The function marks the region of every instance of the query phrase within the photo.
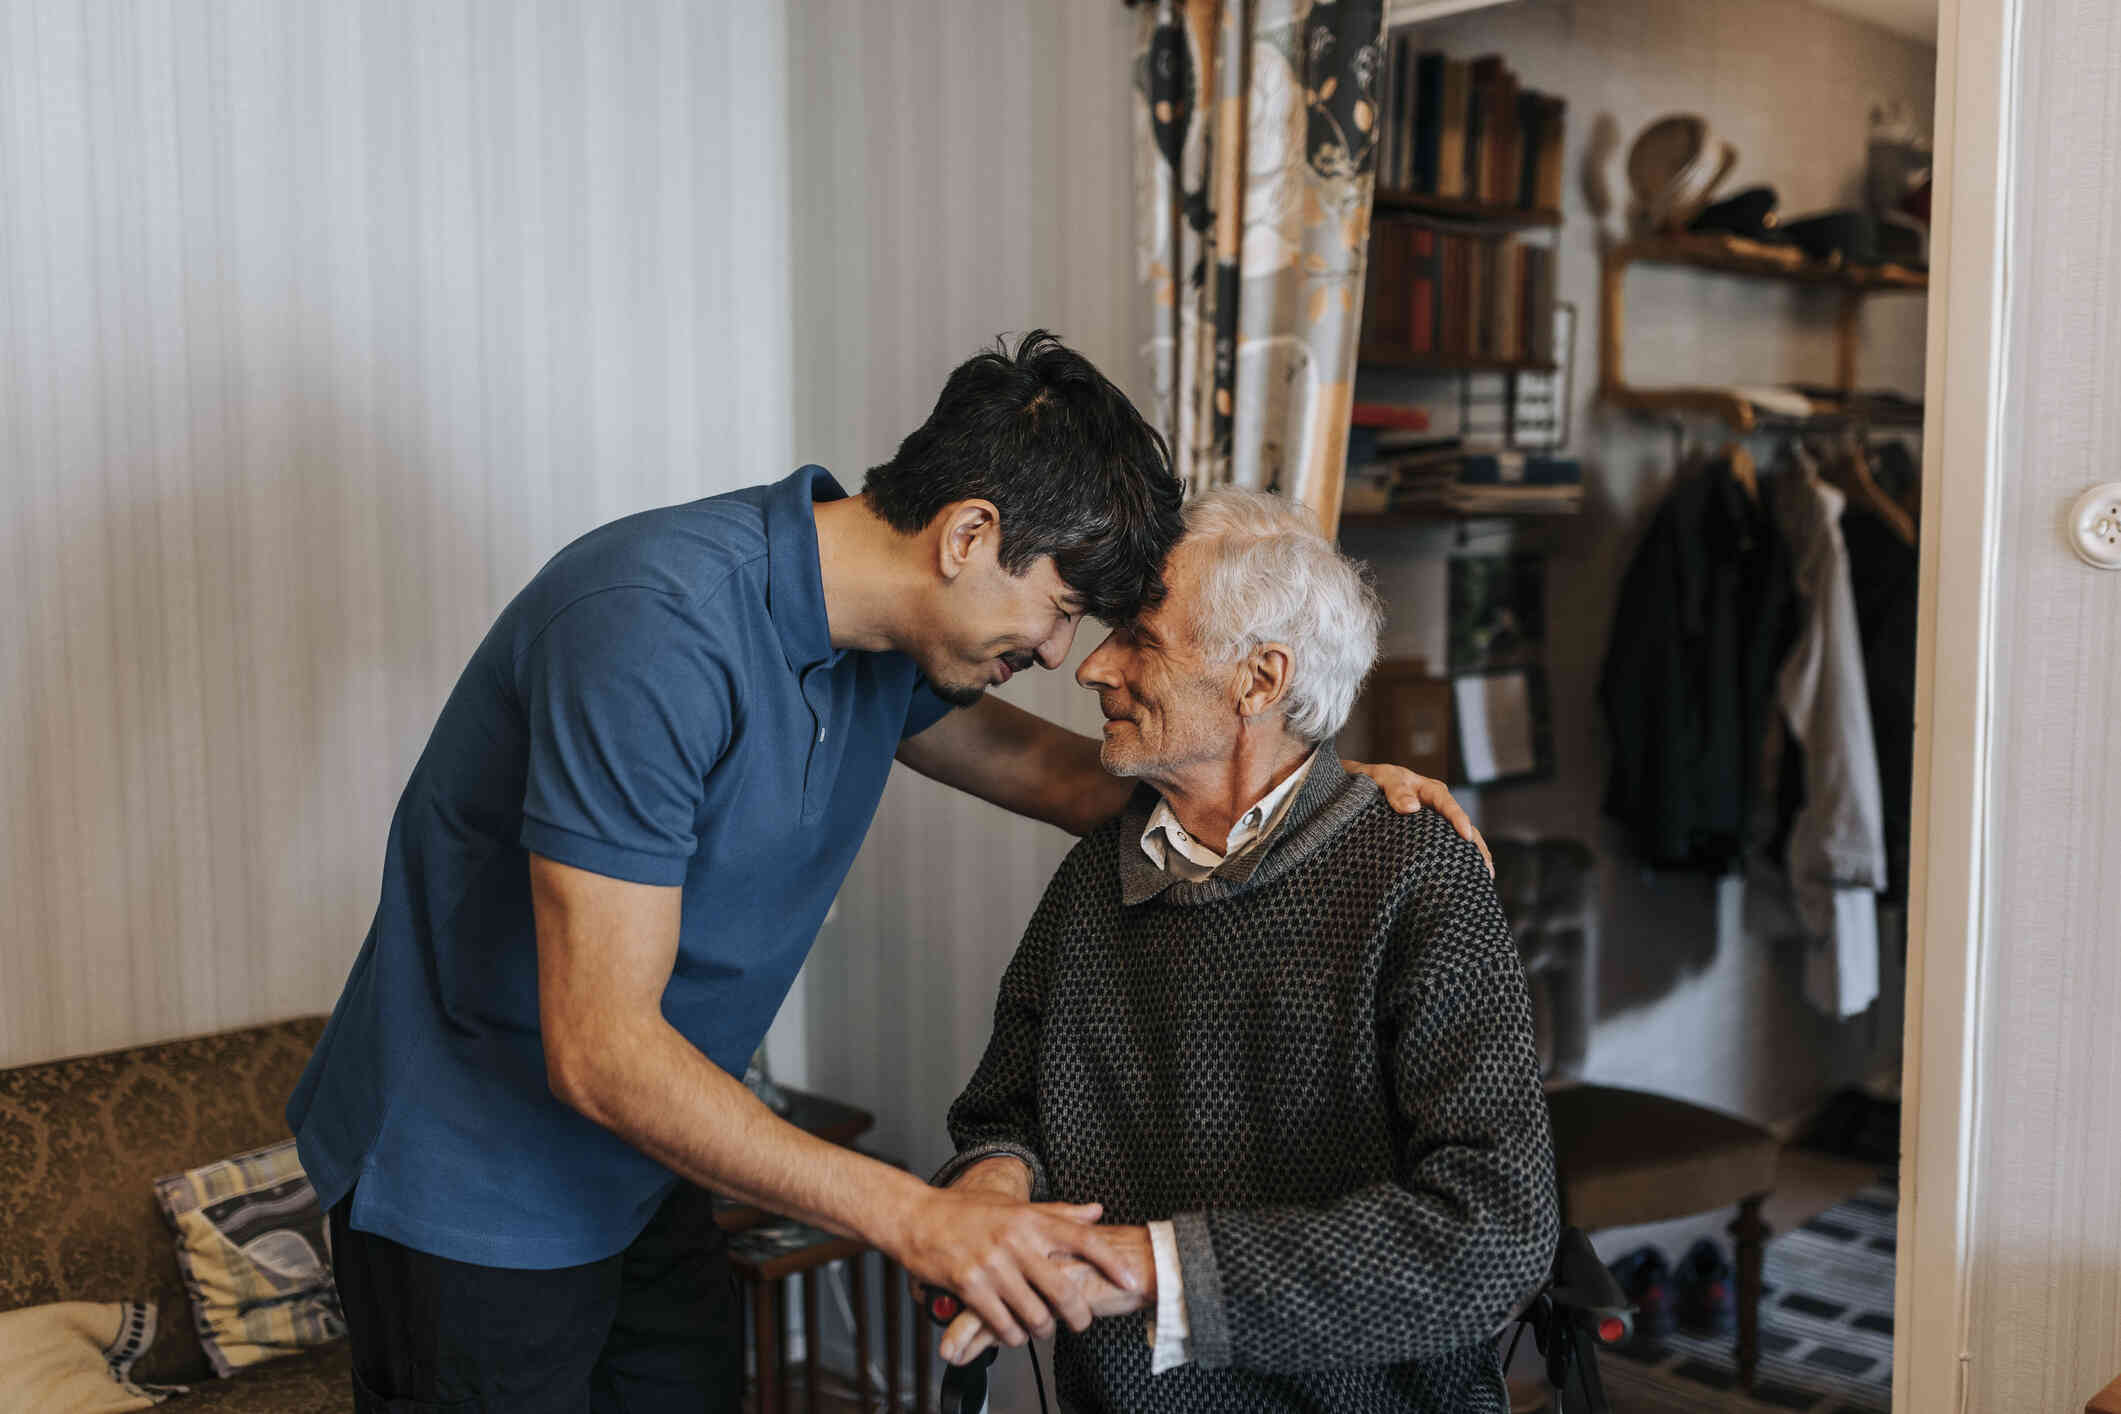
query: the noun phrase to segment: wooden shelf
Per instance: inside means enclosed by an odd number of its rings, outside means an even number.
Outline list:
[[[1582,514],[1580,509],[1540,512],[1515,511],[1449,512],[1397,512],[1362,514],[1343,514],[1339,522],[1340,530],[1375,531],[1401,530],[1454,524],[1465,521],[1488,520],[1507,520],[1533,522],[1550,521]]]
[[[1616,407],[1652,415],[1698,414],[1717,417],[1735,430],[1742,432],[1751,431],[1758,420],[1755,404],[1727,389],[1707,387],[1638,388],[1616,384],[1600,390],[1603,400]]]
[[[1623,268],[1631,263],[1681,266],[1751,277],[1830,286],[1858,292],[1926,291],[1929,282],[1927,272],[1897,265],[1859,266],[1812,261],[1794,246],[1773,245],[1727,236],[1689,234],[1652,237],[1616,245],[1606,254],[1609,268]]]
[[[1690,387],[1639,388],[1623,385],[1602,390],[1601,397],[1612,406],[1653,415],[1700,414],[1717,417],[1735,430],[1749,433],[1764,421],[1787,425],[1864,423],[1874,428],[1921,428],[1925,423],[1920,407],[1866,405],[1860,395],[1843,405],[1815,398],[1816,412],[1807,419],[1760,407],[1730,388]]]
[[[1563,506],[1525,507],[1510,509],[1457,510],[1442,508],[1429,509],[1417,508],[1379,512],[1344,512],[1339,520],[1340,529],[1383,530],[1447,524],[1470,520],[1510,520],[1543,521],[1576,516],[1582,513],[1583,503],[1580,497],[1573,505]]]
[[[1358,350],[1358,362],[1375,366],[1444,373],[1485,372],[1526,373],[1550,373],[1556,371],[1556,364],[1510,359],[1440,353],[1424,353],[1367,344]]]
[[[1729,236],[1686,234],[1651,237],[1610,246],[1604,254],[1601,285],[1600,373],[1599,398],[1614,406],[1649,414],[1714,416],[1738,432],[1750,432],[1762,421],[1763,412],[1733,389],[1708,387],[1636,387],[1629,384],[1624,373],[1624,286],[1627,269],[1635,264],[1662,264],[1741,276],[1828,287],[1839,291],[1834,385],[1857,408],[1824,410],[1824,417],[1865,420],[1856,391],[1861,307],[1869,294],[1927,291],[1928,273],[1895,265],[1855,266],[1808,260],[1796,247],[1765,244]],[[1903,413],[1891,420],[1905,426],[1911,419]]]
[[[1374,211],[1403,215],[1420,215],[1445,220],[1488,226],[1500,230],[1519,230],[1560,227],[1563,217],[1557,210],[1500,206],[1461,198],[1439,196],[1403,190],[1379,188],[1374,195]]]

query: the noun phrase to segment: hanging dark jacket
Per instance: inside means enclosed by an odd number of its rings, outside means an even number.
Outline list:
[[[1851,580],[1861,635],[1883,801],[1889,901],[1902,902],[1906,897],[1911,806],[1916,663],[1915,646],[1919,574],[1919,554],[1874,513],[1853,501],[1841,516],[1841,529],[1848,549]]]
[[[1798,610],[1788,548],[1759,504],[1733,479],[1727,462],[1719,459],[1680,479],[1659,508],[1622,581],[1598,689],[1610,744],[1610,774],[1603,808],[1627,828],[1639,857],[1650,865],[1723,871],[1735,866],[1744,850],[1763,736],[1772,711],[1774,679],[1794,637]]]

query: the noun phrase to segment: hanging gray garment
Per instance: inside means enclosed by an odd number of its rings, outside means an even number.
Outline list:
[[[1882,791],[1846,546],[1838,526],[1846,498],[1838,489],[1799,472],[1772,477],[1764,487],[1775,522],[1792,549],[1798,588],[1805,605],[1796,643],[1781,669],[1776,695],[1786,729],[1803,748],[1805,798],[1791,828],[1785,859],[1797,909],[1812,939],[1807,959],[1806,993],[1817,1008],[1839,1018],[1865,1010],[1878,996],[1877,892],[1886,886]]]

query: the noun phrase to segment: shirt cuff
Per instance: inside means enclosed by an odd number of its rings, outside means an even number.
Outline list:
[[[1151,1374],[1159,1374],[1191,1362],[1189,1323],[1185,1304],[1178,1246],[1174,1225],[1168,1221],[1148,1223],[1154,1263],[1157,1295],[1155,1309],[1149,1320],[1147,1334],[1152,1350]]]
[[[519,834],[519,843],[528,851],[589,872],[629,882],[660,886],[683,885],[690,871],[690,854],[663,855],[618,845],[525,815]]]

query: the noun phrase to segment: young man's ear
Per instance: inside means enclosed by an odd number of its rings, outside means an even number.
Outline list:
[[[937,569],[946,582],[954,582],[972,560],[983,552],[998,559],[999,545],[999,513],[992,503],[980,498],[952,504],[938,513],[939,531],[937,549]]]
[[[1291,665],[1290,651],[1278,642],[1258,646],[1240,666],[1238,707],[1241,716],[1249,720],[1261,717],[1274,708],[1286,695]]]

